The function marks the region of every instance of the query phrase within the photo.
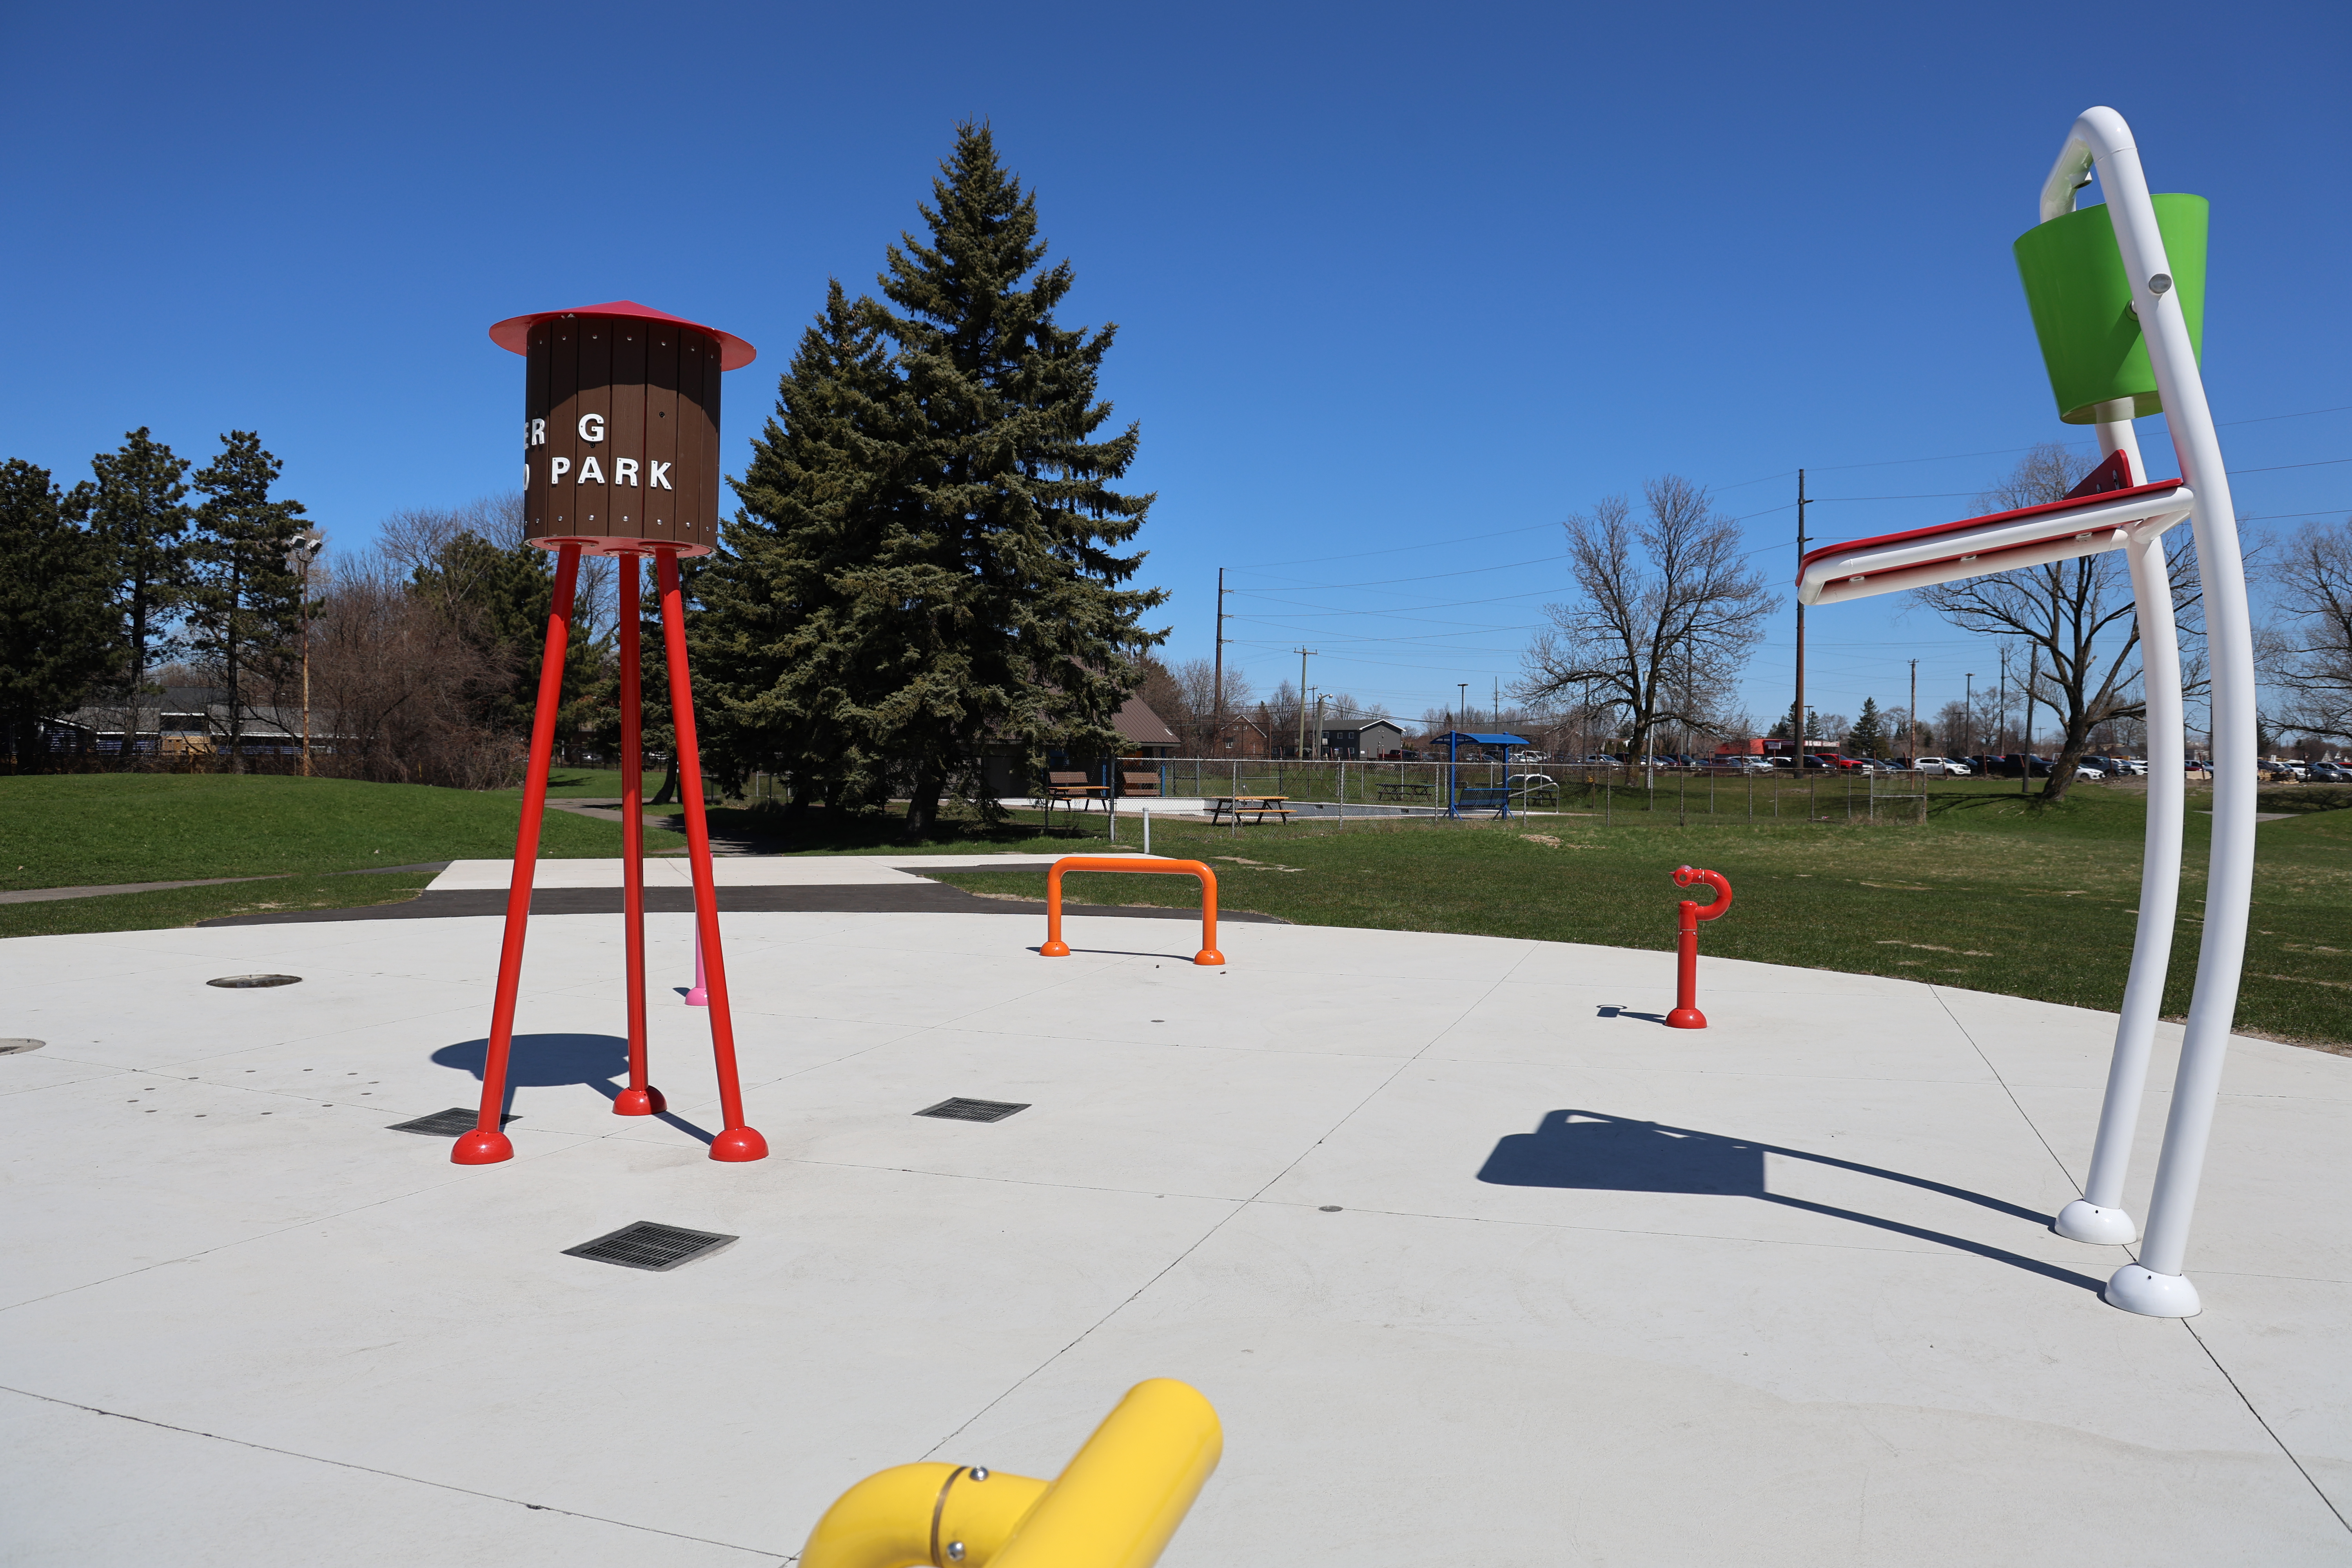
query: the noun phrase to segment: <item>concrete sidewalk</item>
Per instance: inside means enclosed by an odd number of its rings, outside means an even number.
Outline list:
[[[754,1165],[714,1164],[707,1016],[656,991],[652,1056],[668,1118],[612,1117],[622,1005],[617,922],[562,915],[533,921],[516,1055],[512,1163],[471,1169],[390,1123],[473,1100],[500,928],[493,918],[114,933],[0,942],[0,1032],[49,1042],[0,1060],[0,1131],[12,1180],[0,1296],[0,1419],[11,1440],[10,1563],[780,1563],[840,1489],[881,1467],[930,1457],[1051,1476],[1127,1386],[1150,1374],[1192,1381],[1222,1412],[1226,1450],[1167,1564],[1913,1564],[2352,1563],[2352,1239],[2345,1204],[2352,1060],[2249,1039],[2234,1045],[2189,1261],[2208,1310],[2184,1323],[2110,1310],[2095,1289],[2126,1255],[2062,1241],[2046,1228],[2088,1162],[2111,1016],[1906,982],[1702,960],[1706,1032],[1664,1030],[1672,955],[1497,939],[1279,926],[1232,930],[1225,970],[1194,968],[1183,925],[1073,919],[1071,960],[1040,960],[1031,932],[971,915],[762,913],[726,921],[750,1114],[774,1153]],[[727,1251],[660,1275],[585,1262],[561,1250],[642,1218],[740,1236]],[[950,1094],[1027,1103],[995,1125],[913,1116]],[[688,973],[688,920],[653,920],[656,973]],[[2150,1094],[2129,1202],[2143,1205],[2167,1103]],[[304,977],[278,990],[209,989],[205,978],[263,970]],[[2168,1084],[2179,1031],[2165,1029],[2153,1082]]]
[[[713,857],[713,880],[716,887],[922,885],[924,871],[968,869],[1045,869],[1062,856],[1010,854],[909,855],[804,855],[769,857]],[[621,888],[624,862],[616,858],[542,859],[534,864],[533,889]],[[509,889],[512,875],[509,859],[453,860],[428,886],[427,891]],[[691,887],[691,868],[683,857],[645,861],[646,887]],[[1114,846],[1074,851],[1093,855],[1136,855],[1141,852]]]

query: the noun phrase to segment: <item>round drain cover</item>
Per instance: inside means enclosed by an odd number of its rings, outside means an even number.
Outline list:
[[[0,1038],[0,1056],[29,1052],[42,1048],[46,1044],[44,1040],[24,1037]]]
[[[289,974],[254,973],[216,978],[205,982],[210,986],[227,988],[259,988],[279,986],[300,983],[301,977]]]

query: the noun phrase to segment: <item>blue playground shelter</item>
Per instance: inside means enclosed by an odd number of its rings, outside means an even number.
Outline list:
[[[1448,749],[1449,816],[1459,816],[1466,810],[1489,811],[1506,817],[1509,816],[1508,763],[1510,748],[1533,745],[1528,738],[1506,732],[1477,733],[1449,731],[1433,738],[1433,744],[1442,743]],[[1465,786],[1459,781],[1459,748],[1463,743],[1503,749],[1506,782],[1500,784]]]

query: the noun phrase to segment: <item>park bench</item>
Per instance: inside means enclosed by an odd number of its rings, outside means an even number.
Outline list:
[[[1425,783],[1387,782],[1376,784],[1377,798],[1382,802],[1430,801],[1433,797],[1433,786]]]
[[[1268,815],[1286,823],[1294,814],[1286,804],[1287,797],[1281,795],[1230,795],[1212,798],[1210,818],[1212,824],[1227,817],[1237,824],[1243,815],[1249,815],[1255,824],[1262,824]]]
[[[1049,772],[1045,805],[1048,822],[1053,805],[1058,803],[1070,811],[1075,811],[1078,805],[1108,795],[1107,786],[1090,782],[1083,771]]]
[[[1155,771],[1142,772],[1123,771],[1120,775],[1120,794],[1128,797],[1158,797],[1161,795],[1159,773]]]
[[[1500,815],[1507,810],[1512,791],[1505,786],[1479,786],[1465,785],[1457,787],[1454,804],[1455,812],[1486,811]]]

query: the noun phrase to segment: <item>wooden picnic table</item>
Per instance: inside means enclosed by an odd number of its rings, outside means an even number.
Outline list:
[[[1288,796],[1277,795],[1243,795],[1212,797],[1210,818],[1213,824],[1228,815],[1236,824],[1243,814],[1251,814],[1255,824],[1262,824],[1267,815],[1287,821],[1293,814],[1286,805]]]
[[[1378,798],[1384,802],[1401,802],[1410,800],[1427,801],[1433,799],[1433,786],[1425,783],[1389,782],[1377,784]]]

